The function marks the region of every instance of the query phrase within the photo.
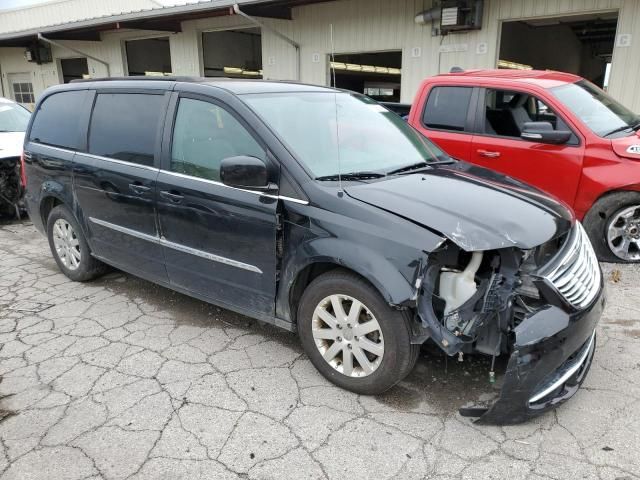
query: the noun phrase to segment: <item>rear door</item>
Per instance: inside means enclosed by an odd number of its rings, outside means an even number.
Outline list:
[[[167,281],[156,221],[155,196],[157,178],[159,170],[159,152],[163,122],[166,112],[169,96],[164,90],[113,90],[97,90],[89,126],[87,152],[77,152],[74,164],[74,186],[83,221],[87,229],[89,241],[95,254],[116,265],[156,281]]]
[[[478,89],[470,86],[442,85],[435,85],[423,92],[418,104],[423,105],[423,109],[411,120],[411,124],[451,156],[458,159],[468,161],[470,157],[473,131],[473,122],[475,118],[475,101]]]
[[[551,145],[522,139],[520,136],[524,123],[531,121],[549,121],[555,130],[567,130],[575,132],[562,116],[555,111],[546,100],[529,92],[487,88],[480,91],[477,127],[478,133],[473,137],[471,162],[501,172],[537,187],[559,198],[572,207],[574,202],[581,175],[584,150],[584,142],[574,133],[568,143],[563,145]]]
[[[158,178],[158,216],[168,275],[172,284],[204,297],[217,304],[265,316],[273,316],[276,287],[276,252],[277,198],[254,191],[228,187],[220,182],[220,163],[225,158],[244,155],[260,158],[270,165],[270,181],[277,183],[278,171],[276,162],[270,160],[267,149],[238,111],[222,101],[183,92],[179,98],[174,98],[174,112],[166,130],[163,167]]]

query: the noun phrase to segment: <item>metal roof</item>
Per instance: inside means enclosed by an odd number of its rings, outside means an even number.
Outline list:
[[[25,8],[0,11],[0,41],[34,36],[39,33],[46,34],[86,28],[98,27],[104,25],[130,21],[136,21],[158,19],[169,16],[219,10],[232,7],[236,3],[242,5],[265,3],[269,0],[187,0],[179,5],[164,6],[152,0],[60,0]]]

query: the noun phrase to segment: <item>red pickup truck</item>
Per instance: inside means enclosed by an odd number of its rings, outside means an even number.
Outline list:
[[[582,220],[600,260],[618,262],[640,262],[640,117],[623,106],[585,79],[571,74],[550,71],[476,70],[437,75],[422,82],[407,121],[453,157],[489,168],[519,179],[554,195],[573,208],[578,219]]]

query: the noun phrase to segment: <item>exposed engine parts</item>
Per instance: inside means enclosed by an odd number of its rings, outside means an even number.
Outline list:
[[[517,273],[522,257],[522,251],[517,249],[468,253],[451,244],[447,244],[440,251],[432,253],[426,266],[421,287],[422,293],[418,295],[418,314],[423,325],[429,332],[433,340],[448,354],[479,352],[494,356],[507,351],[507,333],[513,326],[514,313],[513,311],[515,286],[520,283]]]
[[[19,208],[18,204],[22,194],[22,188],[19,169],[20,162],[18,157],[10,157],[0,159],[0,214],[11,215],[15,213],[19,217]]]

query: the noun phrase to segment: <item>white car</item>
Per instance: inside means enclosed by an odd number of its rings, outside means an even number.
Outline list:
[[[0,215],[10,215],[19,214],[19,204],[23,190],[23,184],[20,171],[21,167],[20,158],[22,151],[24,136],[30,117],[30,113],[26,108],[11,100],[0,98]]]

